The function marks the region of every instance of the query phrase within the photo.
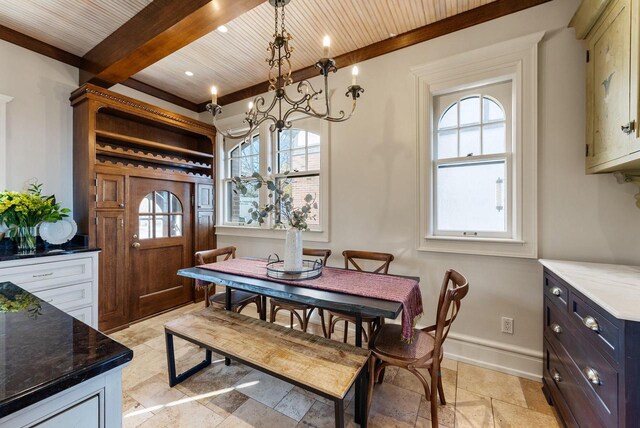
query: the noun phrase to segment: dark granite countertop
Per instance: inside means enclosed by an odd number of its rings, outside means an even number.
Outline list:
[[[133,357],[133,351],[10,282],[0,283],[0,418],[24,408],[98,375],[130,361]]]
[[[17,253],[13,242],[7,238],[0,240],[0,262],[41,257],[73,254],[87,252],[99,251],[101,249],[87,246],[85,237],[81,235],[77,235],[73,240],[63,245],[46,245],[39,237],[37,249],[34,253],[23,254]]]

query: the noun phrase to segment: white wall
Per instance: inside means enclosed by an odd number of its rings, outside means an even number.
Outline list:
[[[432,323],[440,281],[447,268],[454,268],[468,276],[472,290],[463,303],[462,312],[454,327],[455,339],[448,343],[447,351],[462,359],[532,377],[541,373],[542,329],[542,270],[535,260],[416,252],[417,202],[416,132],[417,128],[415,82],[409,68],[441,58],[543,30],[548,31],[539,49],[539,235],[540,257],[617,263],[640,264],[640,212],[634,205],[635,187],[618,185],[611,175],[584,176],[585,82],[584,47],[566,27],[580,0],[556,0],[549,3],[361,63],[359,81],[365,89],[355,116],[347,123],[331,125],[330,193],[331,223],[329,248],[334,251],[330,264],[341,265],[340,254],[344,249],[362,249],[392,252],[397,256],[390,269],[393,273],[419,275],[426,311],[421,324]],[[240,255],[264,256],[283,249],[283,242],[276,240],[218,236],[218,246],[236,245]],[[342,88],[349,84],[349,70],[340,70],[332,79],[331,86],[337,89],[334,103],[346,106]],[[500,333],[500,316],[514,317],[515,335]],[[227,116],[246,110],[246,100],[224,108]]]
[[[64,206],[72,207],[72,112],[68,99],[70,94],[78,85],[78,69],[22,48],[4,41],[0,40],[0,93],[10,96],[14,98],[7,106],[7,188],[11,190],[20,190],[34,178],[45,184],[45,192],[49,194],[54,193]]]
[[[72,164],[73,131],[72,110],[69,101],[69,96],[78,86],[78,69],[4,41],[0,40],[0,93],[14,98],[7,106],[7,190],[21,190],[35,178],[45,185],[44,190],[46,194],[55,194],[63,206],[72,208]],[[196,113],[121,85],[116,85],[111,90],[193,118],[199,117]]]

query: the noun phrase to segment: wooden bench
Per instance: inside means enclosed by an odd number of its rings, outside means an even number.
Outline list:
[[[312,392],[333,401],[335,405],[335,427],[344,427],[344,397],[355,382],[357,396],[356,421],[360,421],[361,427],[366,427],[367,415],[367,367],[370,351],[264,321],[229,311],[210,307],[198,313],[189,314],[165,324],[169,383],[172,387],[211,364],[212,351]],[[205,360],[180,375],[176,375],[173,335],[205,348]]]

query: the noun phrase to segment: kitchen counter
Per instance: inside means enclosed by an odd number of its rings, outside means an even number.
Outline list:
[[[41,401],[129,362],[133,356],[133,351],[21,288],[9,282],[0,283],[0,386],[0,419],[33,404]]]
[[[618,319],[630,321],[640,321],[640,266],[634,266],[550,260],[543,259],[539,262],[545,267],[572,286],[578,291]]]
[[[12,243],[8,238],[4,240],[0,241],[0,262],[7,261],[27,259],[42,257],[75,254],[86,252],[100,251],[98,248],[86,246],[79,240],[75,240],[60,246],[46,246],[42,244],[39,245],[35,252],[24,254],[17,253]]]

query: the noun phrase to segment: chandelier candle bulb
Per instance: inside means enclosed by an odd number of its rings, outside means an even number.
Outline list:
[[[329,58],[329,51],[331,43],[331,40],[329,36],[327,35],[325,35],[323,39],[323,55],[325,58]]]
[[[357,83],[357,77],[359,73],[359,70],[357,66],[354,66],[352,69],[352,85],[356,85]]]
[[[254,103],[253,102],[249,102],[248,105],[248,110],[252,110],[254,105]]]
[[[211,89],[211,96],[212,104],[217,104],[217,88],[216,86],[212,86]]]

